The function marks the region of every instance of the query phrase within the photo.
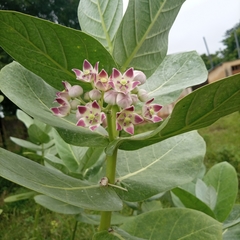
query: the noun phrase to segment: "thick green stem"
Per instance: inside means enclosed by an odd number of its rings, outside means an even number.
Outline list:
[[[118,149],[116,148],[113,153],[113,155],[109,156],[106,157],[106,177],[108,178],[108,182],[115,185],[116,162],[117,164],[117,151]],[[118,132],[116,129],[116,113],[118,110],[118,106],[113,106],[111,112],[107,114],[108,128],[109,136],[109,140],[112,141],[116,138],[117,138],[119,133]],[[99,231],[107,230],[110,228],[111,224],[111,216],[112,212],[110,211],[103,211],[101,214],[101,219],[99,227]]]

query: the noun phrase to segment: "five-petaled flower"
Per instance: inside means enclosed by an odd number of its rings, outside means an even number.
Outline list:
[[[142,83],[139,81],[134,81],[134,73],[133,68],[130,68],[122,75],[120,71],[114,68],[111,76],[110,77],[109,85],[116,91],[120,93],[128,94],[129,93],[137,86]]]
[[[131,106],[125,109],[120,112],[117,113],[116,118],[116,127],[117,131],[123,130],[132,135],[134,134],[134,125],[142,123],[144,120],[141,116],[134,112],[134,106]]]
[[[96,76],[98,73],[98,62],[96,63],[94,67],[86,60],[84,60],[83,65],[83,71],[82,71],[78,69],[72,69],[72,71],[76,74],[76,78],[77,80],[81,80],[85,82],[93,82],[96,77]]]
[[[154,98],[151,99],[144,104],[142,108],[142,115],[146,120],[154,123],[159,122],[163,120],[162,118],[158,116],[159,111],[162,109],[162,106],[158,104],[150,104],[153,102]]]
[[[63,117],[67,116],[70,112],[71,108],[71,106],[67,98],[61,97],[57,97],[55,100],[55,102],[59,103],[60,105],[59,107],[55,107],[51,108],[51,110],[53,113],[55,115],[59,117]],[[57,95],[60,95],[60,93],[57,93]],[[63,96],[63,93],[62,94]]]
[[[91,130],[93,131],[101,125],[106,117],[105,113],[101,112],[101,108],[97,102],[96,99],[95,101],[87,103],[85,106],[78,106],[78,110],[77,111],[76,116],[78,120],[76,125],[79,126],[83,127],[87,127]]]

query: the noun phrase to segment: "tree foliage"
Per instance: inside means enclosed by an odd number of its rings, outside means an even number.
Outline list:
[[[238,53],[236,40],[234,34],[236,34],[238,41],[239,45],[240,43],[240,23],[239,23],[234,26],[234,27],[230,29],[225,32],[224,39],[220,42],[222,42],[225,48],[222,50],[217,51],[209,56],[205,55],[207,54],[202,54],[201,56],[207,68],[208,69],[212,68],[211,67],[210,57],[213,64],[213,66],[217,66],[219,64],[227,61],[231,61],[239,58]]]

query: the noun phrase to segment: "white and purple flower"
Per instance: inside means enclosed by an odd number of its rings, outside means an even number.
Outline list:
[[[159,122],[163,120],[162,118],[158,116],[159,111],[162,109],[162,105],[156,104],[152,104],[152,103],[154,99],[153,97],[152,99],[151,99],[144,104],[142,108],[142,115],[146,120],[154,123]]]
[[[101,112],[101,108],[97,102],[98,101],[94,101],[89,103],[88,103],[84,106],[78,106],[78,110],[77,111],[76,116],[78,120],[76,125],[79,126],[87,128],[87,127],[92,131],[93,131],[101,125],[106,117],[105,113]]]
[[[134,125],[136,125],[142,123],[144,120],[141,116],[134,112],[134,106],[131,106],[125,109],[120,112],[117,113],[116,118],[116,127],[117,131],[119,131],[123,129],[126,132],[132,135],[134,134]]]

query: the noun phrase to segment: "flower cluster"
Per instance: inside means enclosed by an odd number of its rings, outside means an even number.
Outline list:
[[[139,89],[138,86],[144,84],[146,80],[146,77],[144,73],[130,68],[123,73],[113,67],[112,73],[109,77],[108,74],[103,68],[99,73],[98,68],[98,61],[94,67],[85,59],[83,65],[83,70],[73,69],[77,80],[90,83],[92,86],[92,90],[84,94],[84,100],[82,99],[83,89],[78,85],[71,86],[68,82],[63,81],[64,89],[62,92],[57,92],[55,101],[60,106],[51,108],[54,115],[61,117],[64,117],[76,110],[77,126],[86,127],[93,131],[101,125],[107,128],[106,113],[112,105],[118,105],[119,111],[116,115],[116,130],[123,130],[132,135],[134,134],[134,125],[135,125],[145,122],[150,122],[155,123],[163,120],[158,116],[158,112],[162,109],[162,105],[152,103],[154,99],[149,99],[147,91],[143,89]],[[139,101],[144,102],[141,114],[135,112],[135,106]]]

